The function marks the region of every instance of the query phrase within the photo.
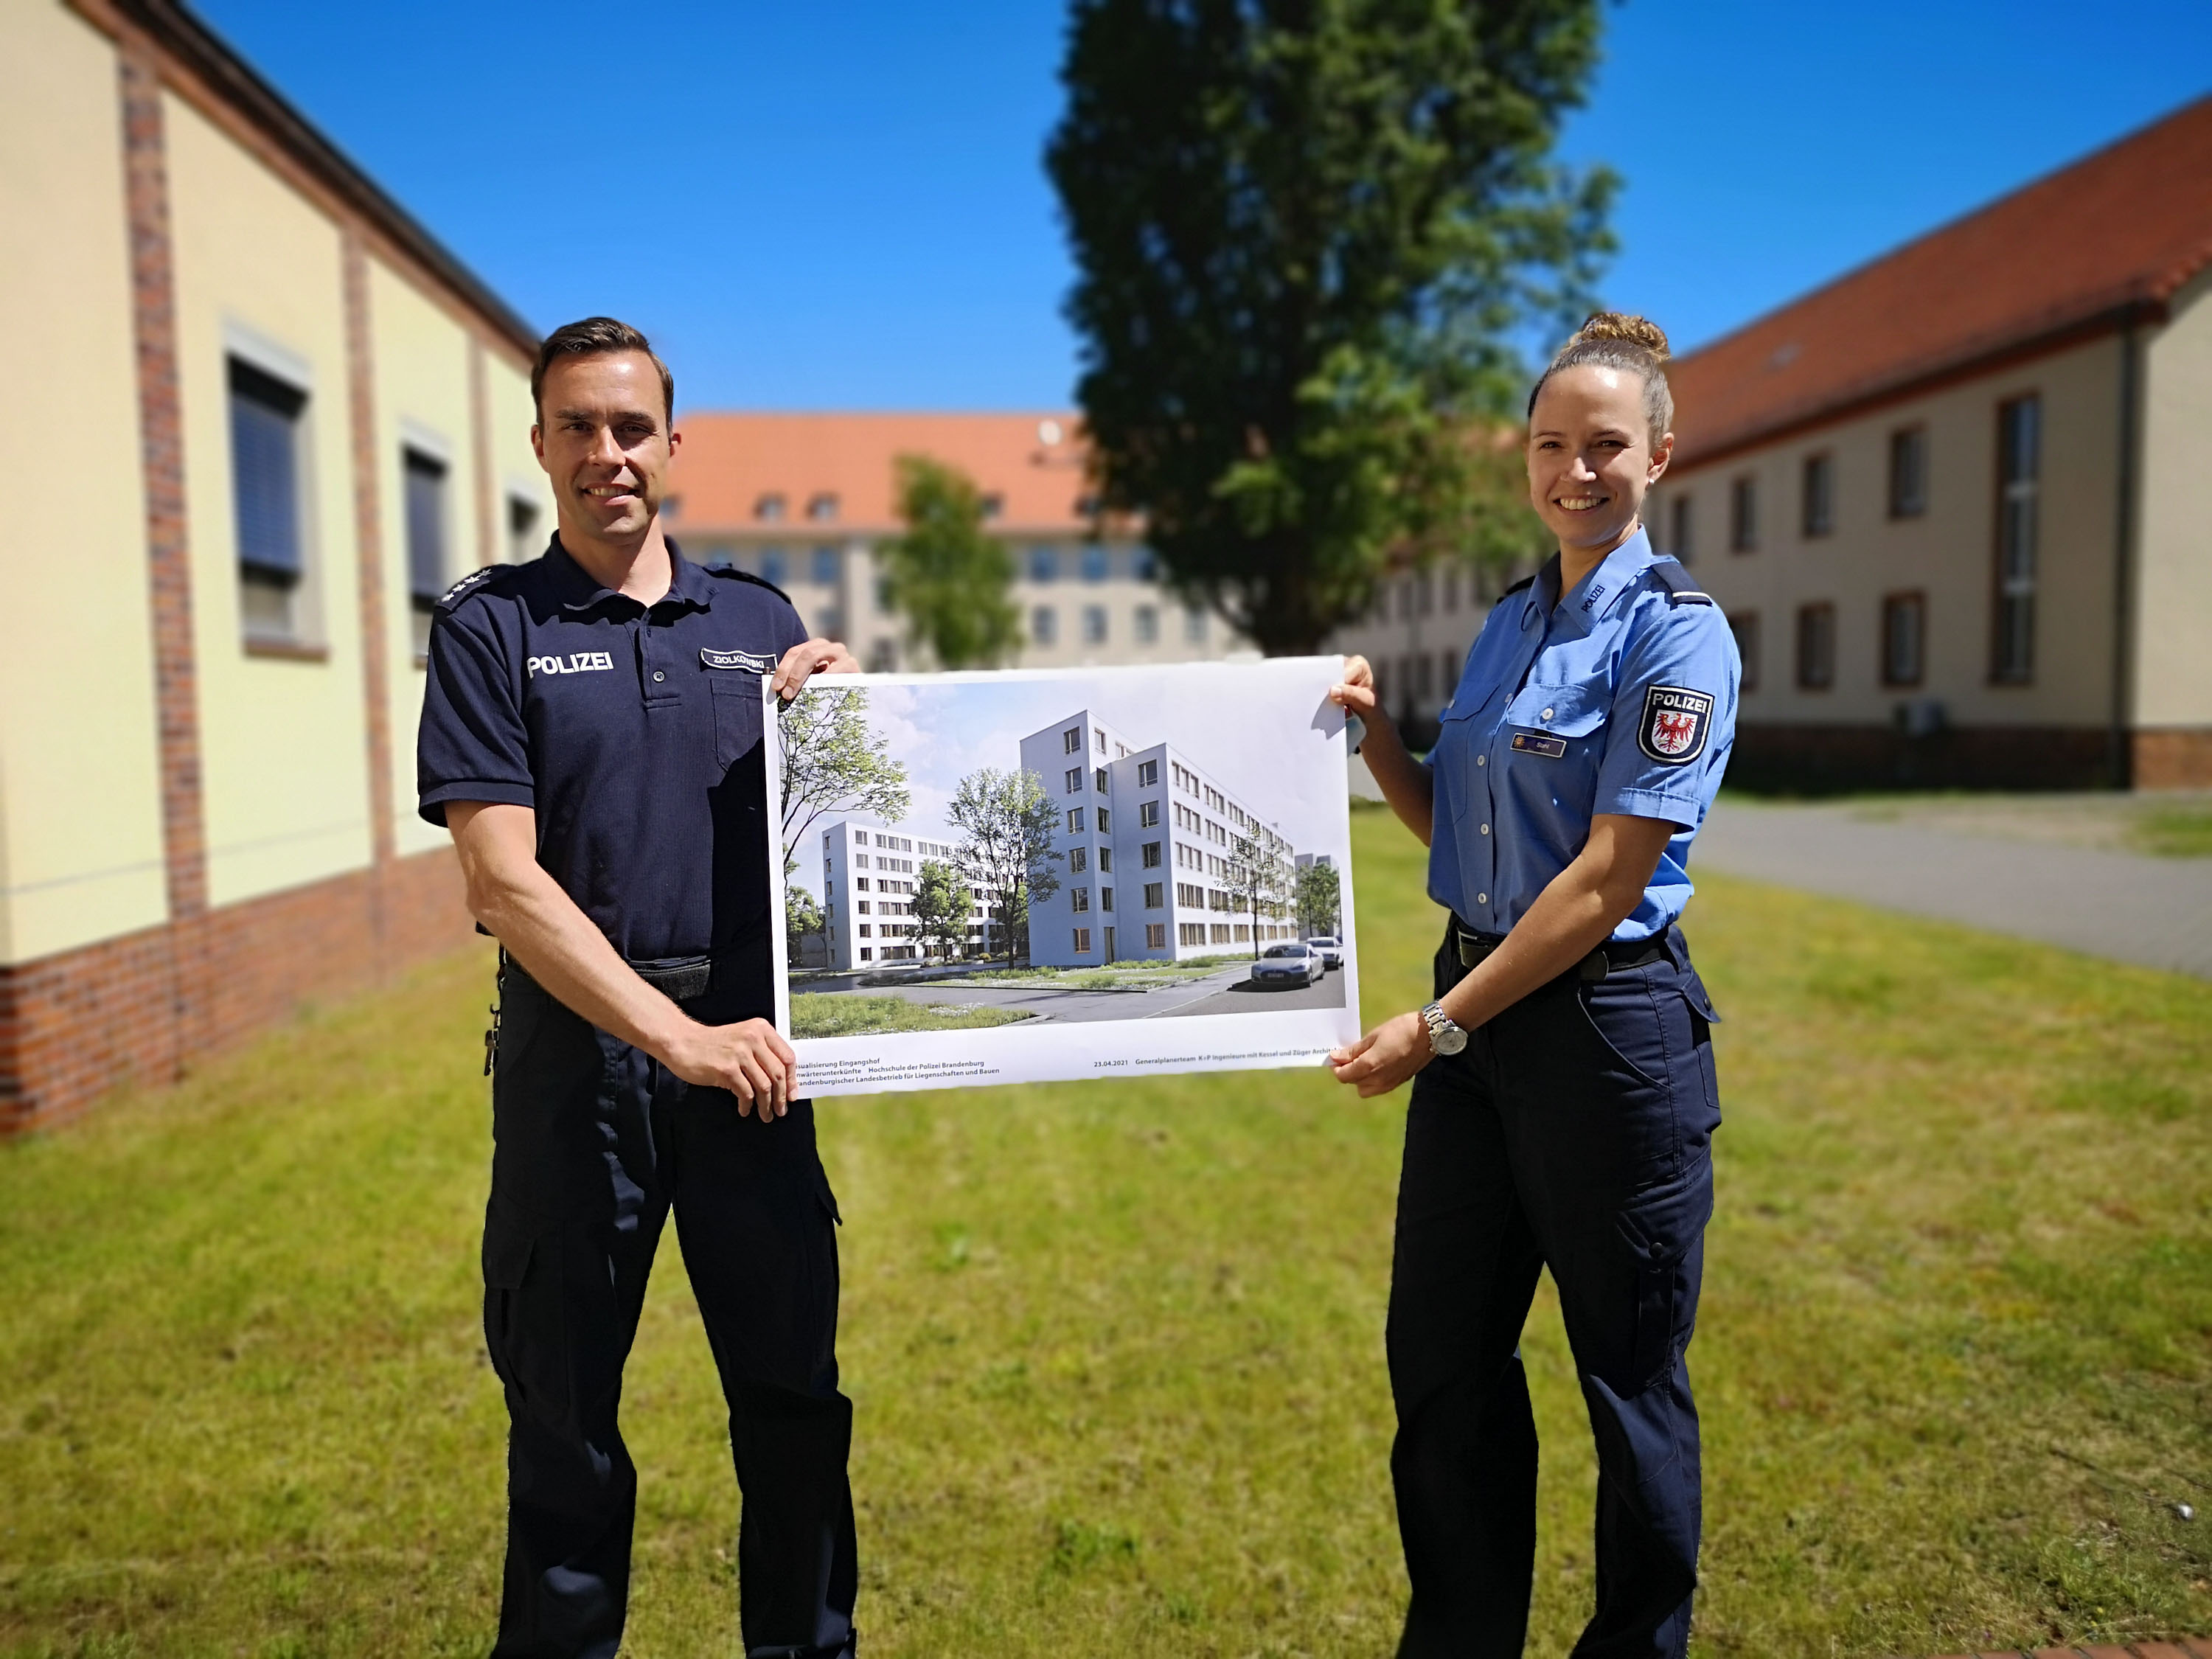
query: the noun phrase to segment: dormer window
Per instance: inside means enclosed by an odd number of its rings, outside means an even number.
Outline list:
[[[835,492],[817,492],[810,498],[806,506],[806,516],[811,520],[817,522],[832,522],[837,518],[839,510],[839,497]]]
[[[786,497],[780,492],[763,493],[757,498],[754,511],[755,519],[763,522],[779,522],[785,519],[787,512]]]
[[[1003,495],[997,492],[988,492],[981,496],[980,507],[981,516],[987,521],[997,520],[1003,514],[1005,504]]]

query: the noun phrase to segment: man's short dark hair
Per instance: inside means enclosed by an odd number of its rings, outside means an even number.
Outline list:
[[[633,326],[611,317],[593,316],[560,327],[542,340],[530,375],[533,403],[540,424],[543,421],[542,386],[549,368],[556,357],[593,356],[636,351],[647,356],[657,369],[664,394],[665,416],[672,424],[673,381],[671,371],[653,350],[646,337]]]

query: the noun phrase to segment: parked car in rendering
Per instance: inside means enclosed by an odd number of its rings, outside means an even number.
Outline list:
[[[1326,969],[1340,969],[1343,964],[1342,947],[1340,940],[1332,936],[1314,936],[1303,941],[1310,950],[1321,957]]]
[[[1309,949],[1306,942],[1293,942],[1270,945],[1250,969],[1251,982],[1261,987],[1308,986],[1324,977],[1327,970],[1322,957]]]

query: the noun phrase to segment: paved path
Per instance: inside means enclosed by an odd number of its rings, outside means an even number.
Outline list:
[[[1871,818],[1852,805],[1773,805],[1729,800],[1718,805],[1694,843],[1692,875],[1703,867],[2055,944],[2090,954],[2212,978],[2212,859],[2170,859]]]

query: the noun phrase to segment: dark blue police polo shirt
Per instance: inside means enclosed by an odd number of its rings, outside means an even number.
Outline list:
[[[707,954],[763,939],[769,901],[761,676],[807,635],[792,604],[775,586],[733,570],[704,570],[669,547],[673,578],[668,594],[651,607],[599,586],[555,539],[538,560],[473,572],[439,601],[429,640],[428,681],[418,740],[419,811],[441,826],[449,801],[522,805],[535,810],[539,862],[627,959],[651,961]]]

